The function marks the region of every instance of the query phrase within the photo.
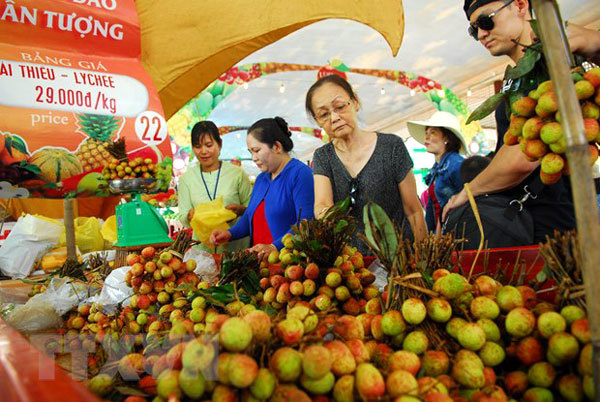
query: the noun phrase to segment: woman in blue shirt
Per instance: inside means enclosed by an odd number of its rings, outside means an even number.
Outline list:
[[[303,219],[313,219],[314,183],[311,168],[288,154],[294,146],[287,123],[280,117],[260,119],[249,128],[247,138],[247,145],[253,161],[262,172],[257,178],[247,209],[236,225],[227,231],[219,230],[213,232],[210,239],[213,244],[218,245],[247,236],[251,238],[251,250],[258,254],[259,259],[266,258],[273,251],[283,248],[282,237],[291,231],[291,226]]]
[[[426,150],[435,156],[435,163],[425,178],[425,183],[429,186],[427,190],[428,196],[425,218],[429,231],[436,231],[441,219],[443,209],[451,196],[461,191],[463,187],[460,170],[464,158],[458,153],[465,153],[466,149],[459,122],[453,114],[446,112],[438,111],[427,121],[415,121],[406,123],[412,137],[425,146]]]

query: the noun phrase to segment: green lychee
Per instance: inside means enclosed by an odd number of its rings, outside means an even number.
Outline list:
[[[482,367],[476,362],[468,359],[462,359],[455,363],[452,368],[452,376],[456,382],[466,388],[473,389],[477,389],[483,387],[485,384],[485,379]]]
[[[406,325],[403,318],[401,313],[396,310],[388,310],[383,316],[381,320],[381,328],[384,334],[388,336],[395,336],[401,333],[406,329]]]
[[[157,394],[161,397],[165,399],[169,398],[170,396],[174,395],[178,398],[181,398],[182,393],[179,384],[179,376],[180,372],[176,370],[167,369],[162,372],[157,379]]]
[[[450,365],[450,360],[447,354],[443,351],[430,350],[425,352],[422,358],[422,368],[426,376],[438,377],[437,376],[448,373]]]
[[[521,294],[517,288],[512,286],[503,286],[498,292],[496,296],[496,301],[502,311],[507,312],[511,311],[515,308],[524,306],[524,302]]]
[[[434,284],[434,290],[442,294],[445,298],[449,299],[453,299],[459,296],[463,293],[469,289],[469,285],[464,277],[456,273],[451,273],[438,279]]]
[[[529,97],[523,97],[513,102],[512,107],[513,113],[519,116],[528,117],[533,115],[535,108],[536,104],[535,100]]]
[[[486,341],[485,333],[482,328],[475,323],[468,323],[463,326],[462,330],[458,333],[458,340],[462,347],[474,351],[481,349]]]
[[[543,120],[537,116],[528,119],[525,123],[522,130],[522,134],[525,139],[535,139],[540,138],[542,128],[545,124]]]
[[[572,361],[576,359],[579,353],[579,345],[577,339],[571,334],[564,332],[560,332],[552,335],[548,342],[548,349],[547,353],[557,360],[561,365]]]
[[[554,400],[553,395],[551,391],[545,388],[534,387],[529,389],[523,394],[522,401],[527,402],[553,402]]]
[[[553,366],[546,362],[539,362],[534,364],[529,368],[528,373],[528,380],[531,385],[538,387],[549,388],[553,384],[556,374]]]
[[[483,370],[485,366],[479,356],[474,352],[470,350],[466,349],[460,349],[454,356],[454,364],[455,364],[462,360],[468,360],[474,362]]]
[[[389,374],[386,381],[386,385],[387,391],[390,397],[394,398],[399,397],[402,395],[418,395],[418,384],[416,378],[410,373],[404,370],[396,370]]]
[[[541,170],[545,173],[551,175],[556,174],[562,172],[565,166],[565,161],[560,155],[553,153],[548,153],[542,158],[541,163]]]
[[[258,373],[254,381],[250,387],[250,391],[254,397],[260,400],[265,400],[269,398],[272,394],[274,390],[276,383],[276,377],[269,369],[265,368],[261,368]]]
[[[333,397],[335,401],[344,402],[354,402],[354,375],[344,375],[337,380],[334,386],[333,391]]]
[[[335,381],[335,376],[330,371],[323,376],[317,379],[313,379],[309,377],[305,374],[302,375],[300,381],[303,387],[312,394],[319,395],[323,395],[328,393],[334,387]]]
[[[221,327],[219,334],[219,341],[222,346],[229,351],[234,352],[240,352],[247,348],[252,340],[252,327],[245,321],[241,318],[237,317],[233,317],[226,320]]]
[[[545,312],[538,317],[537,326],[539,332],[541,336],[545,338],[549,338],[555,333],[560,332],[564,332],[566,328],[566,321],[559,313],[555,312]]]
[[[101,397],[106,395],[113,389],[114,385],[114,378],[107,374],[98,374],[90,379],[87,384],[87,387],[95,394]]]
[[[586,312],[578,306],[574,305],[569,305],[562,308],[560,313],[565,319],[568,326],[570,327],[575,320],[586,317]]]
[[[425,318],[427,314],[427,309],[424,303],[420,299],[414,298],[409,298],[404,301],[402,305],[402,315],[405,321],[410,324],[417,325],[421,323]],[[385,321],[385,314],[384,319]]]
[[[555,113],[558,109],[558,103],[556,95],[554,91],[548,91],[550,92],[543,93],[540,97],[538,101],[537,106],[540,110],[546,113]]]
[[[417,354],[413,352],[406,350],[399,350],[394,353],[389,357],[388,366],[389,371],[403,370],[408,372],[415,376],[416,376],[420,369],[421,365],[421,361]]]
[[[459,317],[455,317],[450,319],[446,325],[446,332],[455,339],[458,339],[458,335],[461,331],[463,327],[467,324],[467,321]]]
[[[500,313],[500,309],[497,303],[488,297],[484,296],[481,296],[474,298],[470,305],[470,310],[472,315],[477,319],[483,318],[487,318],[492,320],[498,317]]]
[[[575,83],[575,89],[578,99],[583,100],[587,99],[593,96],[595,92],[595,89],[593,85],[588,81],[584,79]]]
[[[505,323],[505,327],[508,333],[514,337],[519,338],[527,336],[534,330],[536,322],[535,317],[531,311],[522,307],[518,307],[511,310],[506,317]]]
[[[440,298],[433,298],[428,301],[427,306],[427,312],[429,317],[434,321],[439,323],[443,323],[448,321],[452,316],[452,308],[450,304],[446,299]]]
[[[483,330],[485,334],[487,342],[488,341],[499,343],[501,336],[500,330],[494,321],[484,318],[477,321],[477,325],[479,325]]]
[[[560,378],[558,382],[558,388],[559,392],[564,399],[569,402],[579,402],[583,400],[583,384],[581,378],[574,374],[567,374]]]
[[[293,382],[300,376],[302,369],[302,358],[300,352],[288,347],[284,347],[275,351],[270,360],[270,367],[274,374],[283,382]]]
[[[479,351],[479,355],[485,366],[490,367],[494,367],[500,364],[504,361],[506,353],[503,347],[496,343],[492,342],[486,342],[483,346]]]
[[[587,343],[582,349],[578,361],[577,367],[580,374],[585,375],[591,376],[593,373],[592,361],[593,347],[591,343]]]
[[[321,378],[331,370],[332,362],[331,354],[327,348],[319,345],[311,345],[302,351],[302,365],[304,374],[313,379]]]
[[[413,331],[408,334],[404,340],[403,345],[403,349],[414,353],[419,355],[425,352],[429,346],[429,342],[427,336],[422,331]]]
[[[229,361],[228,369],[229,371],[228,376],[230,384],[237,388],[247,388],[253,383],[258,373],[258,366],[255,360],[251,357],[245,354],[234,354]]]
[[[382,397],[385,393],[385,383],[381,372],[373,365],[369,363],[362,363],[357,366],[355,377],[355,387],[360,397],[366,400],[373,400]]]
[[[182,369],[179,374],[179,386],[185,395],[193,399],[199,399],[203,394],[205,390],[205,380],[203,375],[200,371],[187,369]]]

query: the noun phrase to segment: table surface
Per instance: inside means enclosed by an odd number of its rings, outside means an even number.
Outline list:
[[[84,384],[77,382],[65,371],[58,367],[54,360],[35,347],[22,335],[0,319],[0,400],[4,402],[75,402],[86,401],[95,402],[100,400],[87,389]]]

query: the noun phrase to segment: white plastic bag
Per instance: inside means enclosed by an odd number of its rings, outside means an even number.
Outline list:
[[[201,281],[206,281],[212,284],[217,282],[219,273],[214,259],[212,255],[202,250],[198,247],[193,247],[188,250],[184,256],[183,261],[194,260],[196,261],[196,268],[193,272],[199,277]]]
[[[42,300],[33,297],[24,305],[18,305],[4,317],[4,321],[21,333],[30,333],[47,330],[61,328],[63,324],[61,317],[54,309],[51,305]]]
[[[368,270],[374,274],[376,278],[373,284],[383,293],[385,287],[388,283],[388,272],[385,268],[381,263],[379,259],[376,259],[369,265]]]
[[[80,304],[84,300],[89,298],[91,294],[98,292],[99,288],[91,287],[87,284],[80,282],[76,282],[69,278],[59,278],[55,277],[50,282],[46,291],[33,297],[24,305],[16,306],[4,319],[18,331],[26,333],[59,328],[62,326],[61,316]]]
[[[58,243],[63,227],[59,222],[51,219],[27,214],[25,217],[20,217],[0,249],[0,271],[5,275],[15,279],[21,279],[26,277],[30,274],[36,263],[48,250],[54,248]]]
[[[124,266],[114,270],[109,274],[105,280],[100,294],[85,301],[85,304],[96,303],[97,308],[105,314],[110,315],[114,313],[119,304],[126,306],[130,304],[130,298],[133,294],[133,290],[125,282],[126,273],[132,268],[128,266]]]

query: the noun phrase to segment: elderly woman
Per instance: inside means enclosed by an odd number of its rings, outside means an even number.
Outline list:
[[[350,213],[358,219],[358,232],[365,232],[362,215],[364,205],[371,201],[381,206],[391,219],[401,224],[407,236],[420,240],[426,236],[426,228],[422,207],[417,195],[415,179],[412,171],[413,163],[401,138],[395,135],[366,131],[358,126],[357,113],[361,105],[356,94],[349,83],[339,75],[330,75],[320,79],[312,85],[307,94],[305,106],[308,113],[334,140],[316,150],[313,159],[313,170],[315,186],[315,215],[320,216],[335,203],[350,197],[352,209]],[[351,244],[364,254],[368,252],[366,245],[355,236]]]
[[[459,153],[464,153],[466,149],[459,122],[455,116],[447,112],[440,111],[433,114],[428,121],[414,121],[406,123],[409,132],[414,139],[425,146],[426,150],[435,156],[435,162],[429,173],[425,178],[425,183],[429,186],[427,190],[428,202],[426,206],[426,222],[429,231],[436,231],[440,223],[443,209],[450,197],[462,190],[463,186],[460,173],[463,158]]]

